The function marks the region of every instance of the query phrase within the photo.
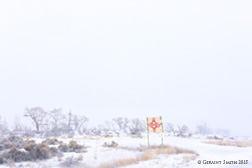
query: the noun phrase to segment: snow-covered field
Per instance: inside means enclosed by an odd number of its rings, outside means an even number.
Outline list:
[[[206,139],[200,138],[183,138],[168,136],[164,136],[164,145],[174,146],[195,151],[199,155],[189,154],[170,154],[172,155],[162,154],[156,155],[153,159],[140,161],[123,167],[130,168],[169,168],[171,167],[178,168],[186,167],[191,168],[199,168],[203,167],[210,168],[252,168],[252,147],[218,146],[220,145],[208,144],[202,142]],[[77,157],[82,157],[77,167],[87,167],[93,168],[97,167],[102,168],[108,168],[105,163],[112,163],[118,160],[128,158],[137,158],[142,152],[136,149],[147,145],[146,135],[141,138],[133,137],[97,137],[79,136],[81,137],[67,138],[59,138],[57,139],[67,143],[71,140],[76,140],[80,144],[87,146],[87,152],[83,153],[64,153],[63,158],[55,157],[51,159],[43,161],[15,163],[17,164],[0,165],[0,168],[9,167],[23,167],[46,168],[63,167],[62,164],[66,159],[72,156]],[[150,145],[160,145],[161,140],[159,135],[150,136]],[[119,146],[117,148],[105,147],[103,146],[106,141],[109,145],[112,141],[116,142]],[[33,138],[38,143],[42,142],[44,138]],[[240,160],[248,160],[248,164],[239,164]],[[227,161],[233,164],[224,164],[224,160]],[[210,164],[210,162],[215,163],[219,164]],[[209,163],[205,164],[206,160]]]

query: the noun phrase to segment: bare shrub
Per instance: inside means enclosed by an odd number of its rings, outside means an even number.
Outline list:
[[[3,145],[4,149],[9,149],[15,147],[15,144],[12,143],[8,141],[4,142]]]
[[[68,145],[66,144],[62,144],[58,146],[58,149],[62,152],[68,152]]]
[[[49,144],[41,143],[43,144],[39,144],[37,145],[36,143],[35,147],[30,150],[29,153],[32,159],[33,160],[37,160],[37,159],[41,160],[48,159],[52,157],[52,155],[50,151],[50,149],[48,145]]]
[[[12,143],[17,147],[21,147],[27,142],[25,141],[20,137],[14,136],[10,136],[9,138],[8,136],[8,141]]]
[[[82,159],[82,157],[76,157],[72,156],[67,158],[66,159],[62,164],[61,162],[61,166],[66,167],[71,167],[79,165],[81,163],[79,163]]]
[[[72,140],[72,142],[71,140],[67,146],[67,144],[63,144],[59,145],[58,149],[62,152],[72,152],[81,153],[86,152],[85,150],[85,146],[83,145],[77,144],[77,142]]]
[[[24,145],[24,149],[27,151],[31,151],[34,147],[35,149],[36,143],[34,141],[30,141],[30,142]]]
[[[41,143],[45,143],[49,145],[57,145],[62,143],[62,141],[59,141],[59,140],[55,138],[51,139],[50,138],[46,138],[46,140],[45,140]]]
[[[61,152],[58,152],[56,156],[57,156],[58,160],[58,161],[62,161],[62,157],[65,155]]]
[[[0,144],[0,151],[4,150],[4,145]]]
[[[0,164],[2,163],[6,163],[9,161],[19,162],[26,161],[31,161],[48,159],[52,157],[52,156],[56,156],[58,152],[57,148],[53,147],[51,148],[45,143],[37,144],[33,141],[30,141],[24,145],[24,149],[27,151],[22,151],[17,149],[17,147],[12,147],[9,151],[5,152],[0,155]]]
[[[48,159],[52,157],[57,155],[58,151],[57,148],[53,147],[51,148],[45,143],[37,144],[33,142],[29,142],[31,143],[27,143],[24,147],[25,150],[29,152],[31,158],[29,159],[32,160],[41,160]]]
[[[16,165],[14,161],[15,160],[9,159],[8,159],[5,164],[7,164],[5,165],[12,168],[17,166]]]
[[[210,135],[206,137],[207,139],[214,140],[222,140],[224,139],[220,137],[215,135],[213,136]]]
[[[78,158],[79,161],[82,161],[83,159],[83,155],[79,155]]]
[[[56,156],[58,153],[58,149],[55,147],[51,147],[50,150],[50,154],[51,152],[52,156]]]
[[[84,150],[84,146],[79,144],[78,145],[76,141],[70,141],[68,146],[70,150],[71,148],[72,152],[76,152],[79,153],[84,152],[83,148]]]
[[[118,145],[119,144],[114,141],[113,140],[110,144],[106,142],[103,144],[103,148],[104,147],[116,148]]]
[[[11,161],[18,162],[25,161],[29,160],[29,154],[26,152],[21,151],[14,147],[12,148],[7,152],[2,154],[1,157],[2,158],[3,158],[4,163],[7,163],[8,160],[13,160]]]
[[[2,139],[0,141],[1,146],[0,147],[0,151],[6,149],[10,149],[14,147],[18,148],[22,148],[27,141],[24,141],[21,137],[11,136],[10,137]]]

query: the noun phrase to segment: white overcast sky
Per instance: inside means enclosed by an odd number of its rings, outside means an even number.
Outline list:
[[[187,124],[192,130],[197,123],[205,122],[213,128],[229,129],[233,135],[252,136],[252,36],[252,0],[217,0],[199,1],[141,0],[75,0],[71,1],[61,0],[8,0],[0,2],[0,115],[10,122],[18,115],[22,120],[25,107],[42,106],[46,111],[55,108],[62,108],[65,114],[71,109],[73,113],[87,116],[90,120],[90,125],[100,123],[115,117],[137,117],[143,119],[148,116],[162,116],[164,121],[176,124]]]

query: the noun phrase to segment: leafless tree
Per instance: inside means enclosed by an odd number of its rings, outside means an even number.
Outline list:
[[[14,124],[13,131],[16,132],[22,132],[24,134],[31,134],[32,130],[30,127],[21,122],[20,123],[21,119],[19,117],[15,117],[14,120]]]
[[[119,130],[117,131],[113,126],[115,134],[116,133],[119,133],[120,135],[120,131],[122,133],[130,134],[134,134],[138,135],[146,129],[144,122],[136,118],[135,119],[131,119],[120,117],[118,118],[116,118],[112,119],[112,120],[118,128]]]
[[[181,125],[177,125],[178,131],[178,136],[185,136],[183,135],[189,131],[189,130],[187,126],[185,125],[179,126]]]
[[[96,135],[100,135],[109,136],[112,132],[111,123],[109,121],[105,121],[105,123],[103,124],[98,125],[96,128],[95,132],[92,133],[96,133]]]
[[[128,124],[129,133],[133,135],[140,135],[143,131],[144,133],[145,127],[145,125],[142,120],[141,122],[139,119],[135,118],[136,119],[132,119],[129,125]]]
[[[98,129],[100,129],[105,135],[109,135],[114,133],[117,134],[118,134],[118,133],[115,128],[114,125],[114,123],[110,121],[105,121],[105,123],[99,126]]]
[[[98,127],[94,127],[90,129],[89,130],[89,134],[94,135],[101,135],[102,134],[102,130],[101,127],[103,126],[99,125]]]
[[[9,131],[7,123],[5,119],[3,121],[1,116],[0,115],[0,134],[3,135],[7,133]]]
[[[23,131],[23,125],[21,125],[20,120],[20,118],[19,117],[15,117],[14,120],[14,124],[13,131]]]
[[[204,135],[211,133],[211,131],[209,127],[208,127],[206,123],[201,123],[203,124],[198,124],[196,127],[196,133]]]
[[[167,132],[172,133],[174,134],[172,135],[175,135],[175,131],[176,133],[174,126],[175,125],[171,123],[167,123],[166,127],[165,127]]]
[[[114,124],[112,121],[105,121],[104,126],[105,124],[105,128],[108,130],[111,130],[112,132],[116,132]]]
[[[37,133],[38,132],[40,132],[40,127],[46,123],[44,122],[46,119],[47,113],[43,108],[39,107],[34,107],[32,108],[26,108],[25,111],[24,116],[26,117],[30,117],[35,125]]]
[[[72,128],[73,122],[73,117],[71,111],[68,113],[67,122],[67,126],[68,130],[67,128],[68,135],[72,130],[73,132]]]
[[[217,134],[224,136],[229,136],[229,130],[220,128],[219,127],[216,131],[216,135]]]
[[[130,120],[127,118],[120,117],[118,118],[114,118],[113,120],[116,124],[118,127],[120,131],[122,131],[127,134],[129,133],[128,127],[129,127]]]
[[[74,117],[73,115],[73,123],[76,131],[79,131],[77,132],[82,133],[82,128],[84,125],[84,124],[88,122],[88,118],[84,116],[79,116],[75,115]]]
[[[52,112],[51,110],[49,114],[52,126],[52,129],[57,131],[59,128],[62,122],[64,121],[65,117],[63,113],[62,114],[62,109],[58,108],[59,109],[53,109]]]

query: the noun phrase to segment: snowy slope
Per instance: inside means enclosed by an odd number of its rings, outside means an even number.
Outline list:
[[[136,164],[126,166],[126,168],[168,168],[173,167],[180,168],[184,167],[193,168],[199,168],[203,167],[210,168],[252,168],[252,147],[245,147],[221,146],[211,144],[201,143],[205,139],[193,138],[184,138],[165,136],[164,139],[164,144],[167,145],[193,150],[200,155],[194,160],[188,160],[184,159],[189,155],[187,154],[178,154],[166,155],[162,154],[158,155],[155,159],[145,161],[141,161]],[[82,166],[87,165],[91,167],[97,167],[102,164],[106,162],[111,162],[118,159],[129,158],[134,158],[138,156],[141,152],[137,151],[121,149],[122,148],[111,148],[103,147],[104,142],[111,143],[109,142],[115,141],[119,147],[128,147],[130,148],[142,146],[147,146],[147,141],[146,137],[141,138],[121,137],[110,137],[106,138],[102,137],[78,137],[73,139],[80,144],[84,144],[87,148],[87,152],[79,154],[73,153],[64,153],[64,157],[60,160],[56,157],[53,158],[46,161],[29,162],[17,163],[11,166],[36,167],[62,167],[60,164],[69,156],[76,156],[82,155],[83,159],[81,162]],[[160,145],[161,140],[159,135],[150,136],[150,145]],[[227,165],[223,163],[223,160],[232,161],[245,160],[249,160],[248,164],[238,165],[240,164],[231,164]],[[203,160],[212,161],[221,161],[222,164],[203,164]],[[67,143],[72,139],[64,138],[57,138]],[[1,165],[0,168],[4,168],[12,165]],[[42,139],[34,139],[38,142],[42,142]],[[197,163],[201,160],[201,164]]]

